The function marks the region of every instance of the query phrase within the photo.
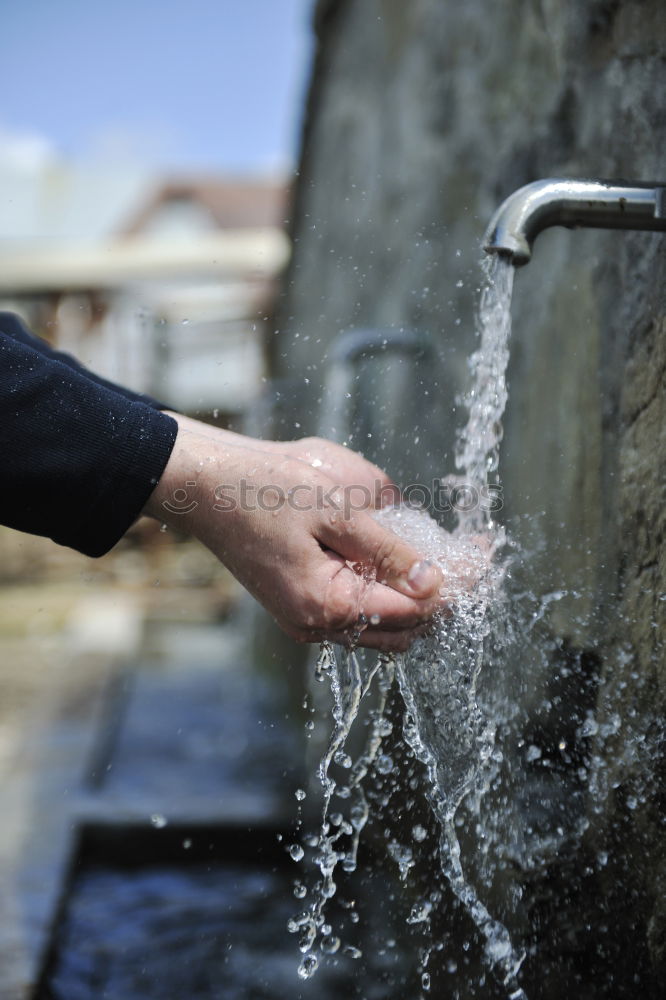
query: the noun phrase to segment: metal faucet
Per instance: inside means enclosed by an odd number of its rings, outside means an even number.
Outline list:
[[[553,178],[536,181],[518,189],[503,202],[494,215],[485,234],[483,244],[486,252],[506,255],[516,267],[530,261],[533,241],[542,230],[551,226],[657,231],[666,231],[666,183],[651,183],[628,181],[581,180]]]

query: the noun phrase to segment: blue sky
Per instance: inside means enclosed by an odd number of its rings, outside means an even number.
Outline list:
[[[0,63],[0,130],[3,134],[41,137],[69,162],[133,159],[152,169],[265,173],[293,163],[297,152],[300,119],[312,48],[310,23],[313,0],[4,0],[0,5],[1,58]]]

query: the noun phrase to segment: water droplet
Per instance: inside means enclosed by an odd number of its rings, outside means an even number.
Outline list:
[[[302,883],[298,881],[294,883],[293,894],[296,898],[300,899],[304,898],[307,894],[307,890],[306,886]]]
[[[414,840],[420,843],[425,840],[427,836],[427,831],[422,825],[418,824],[412,827],[412,836]]]
[[[371,615],[369,620],[371,625],[376,626],[380,624],[381,622],[381,617],[379,614],[375,613],[375,614]]]
[[[304,980],[309,979],[315,972],[318,966],[318,958],[314,955],[307,955],[300,964],[297,971],[300,978]]]
[[[289,846],[288,851],[292,859],[297,862],[303,859],[304,855],[304,850],[302,846],[298,844],[293,844]]]
[[[310,919],[301,931],[298,940],[298,948],[302,954],[307,954],[311,949],[316,937],[316,928],[314,920]]]
[[[430,990],[431,981],[430,974],[426,972],[424,972],[421,977],[421,983],[423,990],[428,991]]]
[[[486,944],[486,952],[492,961],[497,963],[508,957],[511,952],[511,945],[506,932],[504,928],[500,928],[498,936],[494,938],[491,937]]]
[[[334,762],[341,767],[347,769],[351,768],[352,764],[352,759],[348,754],[341,750],[339,750],[334,757]]]
[[[183,849],[188,850],[192,847],[192,840],[188,838],[184,839],[182,843]]]
[[[401,878],[405,880],[410,868],[414,865],[413,853],[411,847],[397,843],[396,841],[391,841],[388,845],[388,849],[389,853],[397,863],[400,871]]]
[[[421,923],[427,920],[432,910],[432,903],[426,900],[413,904],[409,915],[407,918],[407,923],[412,924],[416,924]]]
[[[350,819],[352,824],[355,829],[361,829],[366,823],[368,815],[368,810],[367,806],[355,805],[350,809]]]
[[[377,770],[380,774],[388,774],[392,772],[394,767],[393,759],[388,755],[380,755],[377,760],[376,766]]]
[[[156,813],[151,815],[150,820],[152,826],[158,829],[161,829],[167,826],[168,820],[163,814]]]
[[[295,790],[295,796],[298,801],[303,801],[306,797],[306,791],[300,788]]]
[[[345,945],[342,949],[342,953],[353,959],[360,959],[362,956],[362,951],[358,948],[351,945]]]
[[[294,933],[305,927],[308,930],[314,930],[314,926],[311,913],[304,910],[294,915],[287,923],[287,928],[290,933]]]
[[[580,729],[580,735],[583,737],[595,736],[599,730],[599,725],[591,714],[585,718]]]
[[[327,954],[333,954],[338,951],[341,943],[339,937],[329,934],[321,939],[321,950]]]

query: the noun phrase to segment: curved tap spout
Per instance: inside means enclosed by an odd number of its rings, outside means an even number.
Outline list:
[[[666,231],[666,183],[648,183],[627,181],[577,180],[552,178],[537,181],[518,189],[504,201],[493,217],[484,237],[484,248],[487,252],[502,254],[510,258],[515,267],[530,261],[533,241],[543,229],[557,225],[573,228],[578,227],[658,231]]]

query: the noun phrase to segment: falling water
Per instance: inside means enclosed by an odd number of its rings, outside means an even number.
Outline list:
[[[483,260],[484,281],[481,296],[478,317],[479,346],[469,359],[471,377],[470,386],[463,400],[468,412],[467,424],[460,433],[455,465],[464,475],[466,482],[478,491],[497,473],[499,462],[499,451],[502,435],[502,420],[507,400],[506,373],[509,357],[509,340],[511,329],[511,301],[515,268],[502,255],[490,255]],[[479,517],[471,518],[472,525],[479,526]]]
[[[525,997],[515,979],[525,954],[514,951],[507,929],[492,916],[465,875],[454,821],[462,802],[469,797],[481,797],[490,785],[500,755],[495,746],[495,721],[478,707],[477,685],[484,660],[484,640],[490,631],[501,588],[502,572],[501,561],[492,559],[505,542],[501,532],[493,529],[489,508],[479,503],[491,476],[497,475],[503,415],[507,399],[505,374],[509,356],[510,308],[514,268],[500,257],[491,257],[484,263],[484,282],[479,311],[479,349],[470,357],[471,385],[465,398],[469,418],[460,438],[455,462],[476,505],[459,514],[459,526],[451,537],[428,522],[393,525],[395,531],[441,565],[444,579],[458,586],[453,596],[454,614],[437,622],[433,634],[417,642],[408,655],[397,659],[397,675],[406,710],[404,736],[420,761],[426,766],[429,780],[428,798],[440,824],[440,861],[445,876],[484,937],[486,958],[513,998]]]
[[[333,698],[334,729],[318,770],[324,796],[320,831],[311,840],[321,877],[311,905],[292,920],[289,929],[298,933],[303,958],[298,975],[308,979],[318,967],[320,955],[342,951],[359,958],[358,948],[343,944],[326,919],[326,904],[336,892],[335,874],[338,863],[346,873],[356,868],[359,839],[370,813],[362,782],[370,769],[391,771],[394,763],[382,755],[382,739],[393,728],[385,713],[388,693],[395,676],[404,702],[403,735],[427,773],[427,797],[440,826],[440,866],[454,893],[470,915],[485,942],[485,957],[513,1000],[526,1000],[516,979],[523,957],[512,945],[507,929],[491,915],[464,871],[455,822],[462,802],[483,796],[496,772],[501,755],[495,744],[495,722],[479,706],[477,688],[484,661],[484,649],[502,593],[504,535],[492,522],[489,506],[480,502],[490,481],[497,482],[501,421],[507,398],[505,374],[507,364],[513,267],[497,256],[484,265],[484,285],[479,312],[479,349],[470,357],[471,385],[464,400],[469,414],[457,448],[458,486],[467,490],[472,502],[453,533],[444,532],[426,512],[405,506],[379,511],[376,518],[442,567],[447,611],[435,620],[429,634],[417,641],[406,656],[379,657],[370,666],[352,650],[337,652],[324,643],[317,666],[317,678],[329,677]],[[345,748],[350,731],[375,676],[379,678],[379,691],[365,747],[354,763]],[[404,880],[415,861],[412,846],[392,842],[387,846]],[[419,903],[409,922],[425,921],[431,902]],[[429,990],[428,947],[422,955],[422,990]],[[333,762],[349,776],[339,783],[331,774]],[[343,807],[332,812],[332,796],[340,797]]]

